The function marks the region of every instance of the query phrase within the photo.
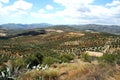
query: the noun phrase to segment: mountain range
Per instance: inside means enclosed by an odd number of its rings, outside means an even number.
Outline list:
[[[0,28],[5,29],[29,29],[40,28],[44,28],[49,26],[53,26],[50,24],[46,23],[32,24],[19,24],[11,23],[7,23],[9,24],[4,24],[0,25]]]
[[[51,28],[64,30],[69,31],[89,31],[100,32],[104,32],[114,34],[120,34],[120,26],[116,25],[103,25],[93,24],[79,25],[54,25],[46,23],[32,24],[18,24],[11,23],[7,24],[4,24],[0,25],[0,31],[1,29],[4,30],[2,29],[7,30],[21,30],[19,29],[25,30],[29,29],[42,28]]]

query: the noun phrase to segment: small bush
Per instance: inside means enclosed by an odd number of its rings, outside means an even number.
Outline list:
[[[14,60],[13,62],[13,66],[16,67],[25,67],[26,65],[25,59],[20,57],[20,58]]]
[[[6,65],[2,65],[0,68],[0,72],[3,71],[5,71],[7,66]]]
[[[109,64],[113,64],[111,65],[116,64],[120,64],[120,54],[119,53],[117,54],[104,54],[103,57],[100,58],[99,61],[104,62]]]
[[[35,66],[42,63],[43,57],[44,56],[40,53],[37,53],[29,55],[25,58],[27,60],[25,60],[27,64],[30,64],[30,67]]]
[[[103,57],[102,56],[100,60],[106,63],[111,64],[115,63],[116,57],[116,55],[112,54],[104,54]]]
[[[58,59],[51,57],[44,57],[43,62],[42,60],[43,65],[47,65],[46,64],[50,65],[59,61]]]
[[[75,55],[71,54],[62,54],[60,57],[61,62],[69,62],[69,61],[74,59],[75,57]]]
[[[93,56],[89,56],[88,54],[84,53],[84,55],[83,53],[81,57],[83,61],[90,62],[93,60],[94,60],[95,57]]]
[[[0,63],[5,62],[6,62],[10,59],[8,55],[4,54],[1,54],[0,52]]]
[[[116,62],[119,66],[120,64],[120,53],[116,54]]]

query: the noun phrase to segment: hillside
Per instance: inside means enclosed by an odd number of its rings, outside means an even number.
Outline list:
[[[45,77],[42,77],[47,79],[44,80],[48,80],[49,75],[52,76],[49,80],[53,80],[54,77],[54,70],[55,68],[55,74],[58,73],[58,75],[55,75],[56,76],[55,80],[59,80],[57,79],[60,78],[60,80],[71,80],[81,79],[86,80],[90,78],[92,80],[96,77],[95,76],[100,76],[98,77],[100,80],[103,78],[107,78],[111,77],[110,73],[112,72],[112,75],[117,75],[116,71],[119,72],[119,69],[116,69],[116,65],[120,66],[119,65],[120,57],[119,53],[120,47],[120,36],[106,33],[100,33],[73,31],[68,30],[61,28],[63,29],[57,28],[49,28],[45,29],[46,33],[42,34],[37,32],[41,30],[40,29],[30,30],[24,30],[19,32],[19,34],[14,32],[15,36],[16,34],[18,36],[6,39],[0,39],[0,67],[0,71],[2,74],[0,74],[0,78],[3,79],[3,74],[5,74],[6,72],[6,78],[4,79],[11,78],[11,77],[20,80],[28,80],[26,79],[36,80],[36,78],[40,78],[42,75]],[[95,57],[91,57],[86,55],[86,51],[100,52],[103,53],[103,57],[99,58]],[[52,68],[53,72],[53,73],[46,73],[46,72],[50,70],[50,72]],[[99,73],[96,75],[96,73],[94,69],[96,68]],[[105,73],[105,72],[107,68],[111,72]],[[78,68],[79,65],[82,65],[83,68]],[[49,74],[48,77],[44,76],[45,74]],[[99,74],[103,74],[109,77],[106,77]],[[93,64],[92,63],[97,60],[97,63]],[[90,65],[91,66],[86,67],[83,65]],[[76,75],[82,75],[78,77],[74,75]],[[76,67],[78,72],[75,71]],[[9,71],[6,71],[8,67]],[[112,56],[109,54],[111,52]],[[70,65],[74,67],[69,67]],[[32,76],[33,72],[34,74],[32,78]],[[62,76],[57,76],[60,74]],[[26,76],[31,75],[28,77]],[[66,70],[66,72],[63,71]],[[44,71],[45,68],[45,72]]]

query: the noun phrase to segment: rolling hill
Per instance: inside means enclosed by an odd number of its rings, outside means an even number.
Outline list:
[[[114,34],[118,34],[119,36],[120,32],[120,26],[116,25],[99,25],[93,24],[79,25],[54,25],[46,23],[32,24],[16,24],[10,23],[12,24],[6,24],[0,25],[0,31],[1,29],[8,30],[7,33],[10,29],[10,32],[14,32],[15,29],[15,31],[18,30],[18,31],[21,30],[33,29],[40,28],[48,28],[55,29],[59,29],[67,31],[87,31],[100,32],[104,32]]]

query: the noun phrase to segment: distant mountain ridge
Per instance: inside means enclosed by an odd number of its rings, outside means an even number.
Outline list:
[[[20,24],[8,23],[10,24],[6,24],[0,25],[0,29],[13,30],[28,29],[43,28],[50,28],[59,29],[67,31],[88,31],[86,30],[90,31],[99,32],[104,32],[114,34],[119,34],[120,36],[120,26],[116,25],[101,25],[93,24],[79,25],[54,25],[46,23],[31,24]]]
[[[6,24],[0,25],[0,28],[5,29],[27,29],[40,28],[51,26],[52,24],[45,23],[33,24],[19,24],[10,23]]]
[[[102,25],[90,24],[86,24],[88,25],[72,25],[72,27],[75,26],[73,27],[77,28],[81,30],[85,30],[83,31],[88,30],[99,32],[104,32],[114,34],[120,34],[120,26],[116,25]]]

